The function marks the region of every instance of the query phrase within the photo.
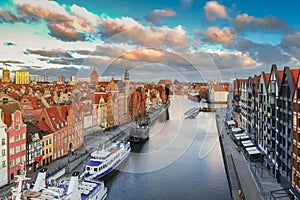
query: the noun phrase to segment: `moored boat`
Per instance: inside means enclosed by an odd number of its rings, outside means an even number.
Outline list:
[[[190,92],[188,94],[188,99],[199,102],[201,99],[199,94],[198,93]]]
[[[90,159],[86,164],[84,174],[83,172],[83,177],[88,180],[96,180],[108,174],[118,167],[129,155],[131,151],[130,143],[128,142],[122,142],[119,141],[112,143],[112,145],[107,148],[99,149],[93,152]]]
[[[61,180],[60,182],[52,181],[49,183],[46,179],[46,169],[42,169],[39,173],[36,180],[33,188],[27,187],[26,180],[30,180],[26,176],[26,172],[24,172],[16,178],[17,183],[17,187],[12,187],[11,190],[12,194],[11,198],[16,200],[27,199],[37,200],[42,199],[71,200],[104,200],[107,196],[107,189],[102,181],[84,180],[79,180],[79,172],[74,172],[69,180]]]

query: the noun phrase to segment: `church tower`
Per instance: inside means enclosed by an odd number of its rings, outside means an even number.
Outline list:
[[[93,85],[97,85],[99,78],[98,72],[96,71],[95,66],[94,68],[90,75],[90,84]]]

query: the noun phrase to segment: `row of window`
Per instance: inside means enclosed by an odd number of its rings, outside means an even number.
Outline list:
[[[26,138],[26,134],[24,133],[14,136],[11,136],[9,139],[9,143],[17,142],[18,141],[22,140]]]
[[[9,154],[10,152],[10,155],[14,155],[16,152],[16,154],[22,151],[25,151],[26,149],[26,144],[20,144],[22,145],[17,145],[15,148],[13,147],[10,148],[9,152],[10,150]]]
[[[22,164],[20,163],[25,163],[26,161],[26,156],[24,155],[21,157],[19,157],[15,159],[10,160],[10,167],[12,167]]]
[[[52,139],[51,138],[45,141],[43,141],[42,145],[43,147],[48,145],[51,144],[52,144]]]

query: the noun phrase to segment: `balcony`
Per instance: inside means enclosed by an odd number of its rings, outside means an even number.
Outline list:
[[[294,152],[292,155],[293,160],[294,159],[297,160],[297,156]]]
[[[300,142],[298,140],[297,143],[297,148],[300,148]]]

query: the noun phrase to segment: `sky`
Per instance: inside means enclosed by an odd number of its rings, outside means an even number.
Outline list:
[[[231,78],[258,75],[263,71],[269,72],[273,63],[280,69],[287,65],[291,68],[300,68],[300,26],[298,12],[300,2],[295,0],[288,1],[272,0],[226,0],[218,1],[184,0],[147,1],[133,0],[60,0],[56,1],[40,0],[1,0],[0,5],[0,68],[15,70],[29,70],[37,72],[47,69],[48,76],[61,69],[84,79],[95,68],[101,76],[110,76],[120,78],[128,69],[133,80],[146,81],[165,79],[188,81],[204,81],[211,80],[226,81]]]

